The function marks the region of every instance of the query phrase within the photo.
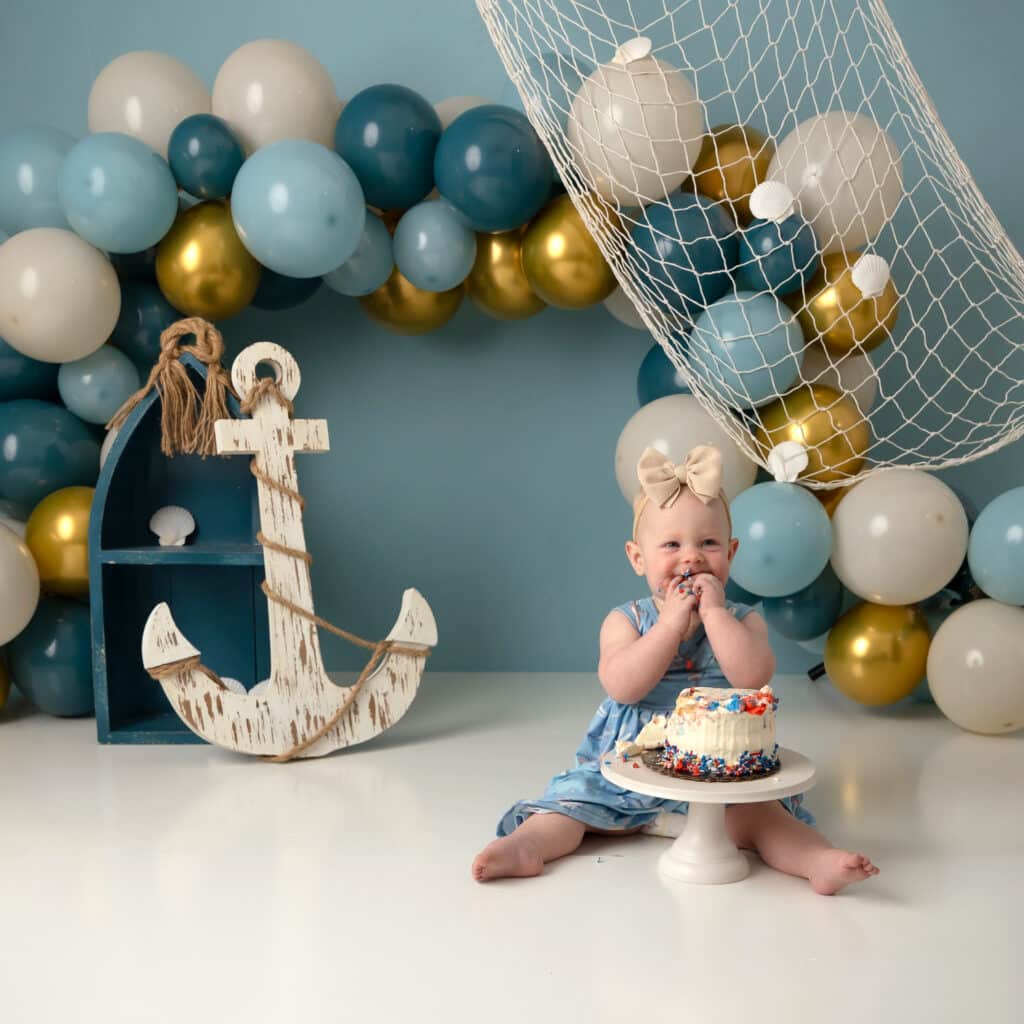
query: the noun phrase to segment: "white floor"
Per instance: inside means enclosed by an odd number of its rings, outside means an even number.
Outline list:
[[[206,747],[101,747],[91,720],[55,720],[16,706],[0,719],[0,1019],[7,1024],[129,1022],[439,1022],[680,1020],[695,1024],[742,1022],[1014,1022],[1024,1019],[1019,950],[1024,891],[1024,736],[988,739],[963,733],[924,704],[872,712],[852,706],[826,685],[793,678],[777,682],[783,701],[780,741],[818,761],[821,781],[807,800],[832,842],[868,852],[883,869],[880,877],[830,899],[759,864],[742,883],[704,888],[661,881],[655,864],[669,839],[588,839],[575,855],[549,866],[542,878],[474,884],[469,862],[513,799],[539,793],[550,775],[566,766],[601,695],[593,675],[428,675],[409,714],[383,737],[323,760],[274,766]]]

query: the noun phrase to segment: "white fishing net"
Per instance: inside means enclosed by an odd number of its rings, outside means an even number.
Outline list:
[[[888,465],[937,469],[976,459],[1016,439],[1024,432],[1024,352],[1021,342],[1024,264],[954,149],[882,3],[874,0],[476,0],[485,24],[562,181],[629,299],[704,408],[752,459],[765,466],[771,446],[792,439],[809,448],[810,464],[800,479],[816,487],[840,487]]]

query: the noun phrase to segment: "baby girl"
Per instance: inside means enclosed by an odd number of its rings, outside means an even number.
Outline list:
[[[476,881],[541,874],[544,864],[575,851],[587,831],[609,836],[643,832],[672,835],[688,804],[646,796],[617,787],[603,778],[599,767],[602,756],[614,750],[617,739],[633,739],[654,714],[671,714],[679,690],[689,685],[759,688],[770,681],[776,667],[764,620],[748,606],[726,600],[725,587],[739,540],[733,538],[727,500],[721,489],[721,453],[713,447],[698,446],[678,466],[650,447],[637,463],[641,489],[634,504],[633,537],[624,547],[636,575],[645,577],[652,595],[614,608],[601,626],[598,677],[608,696],[599,706],[576,756],[577,766],[553,778],[540,799],[517,802],[500,820],[496,838],[477,855],[471,869]],[[879,872],[866,856],[832,847],[798,797],[777,801],[727,806],[726,828],[736,846],[756,852],[770,867],[808,879],[815,892],[829,895]]]

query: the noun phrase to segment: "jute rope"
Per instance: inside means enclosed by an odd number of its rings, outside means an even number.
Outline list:
[[[266,598],[338,636],[356,645],[372,651],[370,658],[339,708],[320,728],[281,754],[264,756],[261,760],[278,763],[287,762],[300,754],[333,729],[349,710],[369,677],[384,655],[392,652],[425,659],[429,654],[429,648],[408,645],[385,639],[373,642],[346,631],[273,591],[264,579],[261,583],[261,589]],[[260,378],[240,406],[242,413],[250,414],[261,399],[270,396],[292,415],[293,404],[282,394],[273,378]],[[217,674],[200,663],[199,655],[147,670],[151,677],[157,680],[196,668],[223,690],[228,689]],[[269,477],[257,464],[255,455],[250,461],[250,471],[260,482],[296,502],[301,510],[306,502],[300,493]],[[309,552],[295,549],[267,537],[259,530],[255,537],[262,546],[312,565],[312,557]],[[150,384],[154,377],[151,373]]]
[[[168,456],[179,454],[198,454],[202,457],[216,453],[214,425],[217,420],[230,418],[226,399],[228,394],[235,395],[228,373],[221,364],[224,348],[222,335],[211,323],[197,316],[177,321],[162,332],[160,340],[161,352],[144,385],[126,400],[106,425],[108,429],[119,428],[138,404],[155,388],[161,399],[161,451]],[[201,401],[187,370],[179,359],[185,353],[191,354],[208,367],[204,393]],[[194,344],[180,344],[180,338],[194,335]]]

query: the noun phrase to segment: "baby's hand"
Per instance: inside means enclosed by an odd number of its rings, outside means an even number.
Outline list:
[[[722,608],[726,606],[724,585],[717,577],[710,573],[702,573],[695,576],[689,581],[698,600],[698,610],[702,620],[707,611],[714,608]]]
[[[664,601],[659,619],[678,631],[681,638],[685,639],[697,622],[696,618],[698,599],[692,588],[693,580],[685,580],[681,575],[663,581],[660,591]]]

